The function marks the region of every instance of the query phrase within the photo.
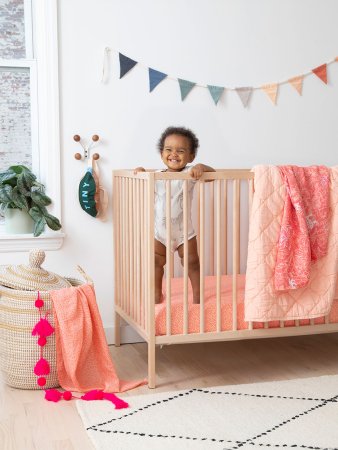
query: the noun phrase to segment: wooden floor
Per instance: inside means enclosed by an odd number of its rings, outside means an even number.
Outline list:
[[[248,383],[311,377],[334,374],[338,374],[338,334],[301,337],[200,344],[167,346],[157,350],[157,391],[168,391],[193,387]],[[7,450],[68,450],[72,449],[89,450],[94,449],[85,433],[73,401],[54,404],[44,400],[42,392],[36,391],[23,391],[10,388],[0,383],[0,450]],[[145,378],[147,369],[147,349],[145,344],[129,344],[116,348],[111,346],[111,352],[120,377],[126,379],[134,379]],[[144,386],[122,395],[125,396],[154,393]]]

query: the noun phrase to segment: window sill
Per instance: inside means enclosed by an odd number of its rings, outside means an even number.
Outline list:
[[[47,251],[52,250],[57,250],[61,248],[65,235],[66,234],[58,232],[52,233],[44,233],[38,237],[34,237],[33,234],[7,234],[2,231],[0,226],[0,252],[13,252],[28,251],[34,248],[40,248]]]

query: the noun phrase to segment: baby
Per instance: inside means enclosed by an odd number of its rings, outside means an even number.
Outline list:
[[[158,148],[163,162],[168,168],[160,171],[179,172],[188,172],[192,179],[188,184],[188,202],[189,206],[188,223],[188,274],[192,286],[194,303],[200,303],[200,270],[196,236],[191,219],[191,207],[194,187],[197,180],[202,176],[203,172],[214,172],[214,169],[203,164],[189,165],[195,159],[199,143],[197,138],[191,130],[181,127],[169,127],[162,134],[158,143]],[[157,181],[155,189],[155,302],[159,303],[162,298],[162,282],[166,260],[166,198],[165,181]],[[171,185],[171,247],[173,252],[177,250],[183,266],[184,253],[183,214],[183,180],[172,180]],[[144,167],[138,167],[133,172],[145,171]]]

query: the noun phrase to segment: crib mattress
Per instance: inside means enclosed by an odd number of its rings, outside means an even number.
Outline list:
[[[171,285],[171,334],[183,334],[183,278],[173,278]],[[205,279],[205,295],[204,316],[205,332],[216,332],[216,276],[207,276]],[[232,275],[223,275],[221,278],[221,331],[232,330]],[[248,329],[248,323],[244,321],[244,301],[245,275],[237,275],[237,330],[243,330]],[[189,281],[188,296],[188,311],[189,315],[188,328],[188,333],[199,333],[200,321],[200,305],[192,303],[192,291]],[[155,325],[156,335],[166,335],[166,300],[164,294],[164,299],[162,303],[155,305]],[[331,310],[329,318],[331,323],[338,323],[338,301],[334,301]],[[280,326],[279,321],[271,321],[268,328],[276,328]],[[253,328],[257,329],[265,327],[263,322],[254,322]],[[309,325],[310,322],[307,318],[299,321],[300,326]],[[314,319],[315,324],[324,324],[324,317]],[[294,326],[295,321],[289,320],[284,322],[284,326]],[[337,287],[335,299],[338,299],[338,285]],[[163,285],[163,291],[165,294],[165,282]]]

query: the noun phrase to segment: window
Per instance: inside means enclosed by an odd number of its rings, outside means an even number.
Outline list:
[[[29,166],[46,187],[46,192],[54,202],[48,210],[61,219],[60,186],[59,113],[57,23],[57,0],[0,0],[0,169],[13,164],[23,164]],[[5,235],[3,224],[0,223],[0,251],[25,250],[35,245],[47,249],[55,249],[61,247],[63,233],[51,233],[47,227],[45,234],[38,238],[24,235]]]

